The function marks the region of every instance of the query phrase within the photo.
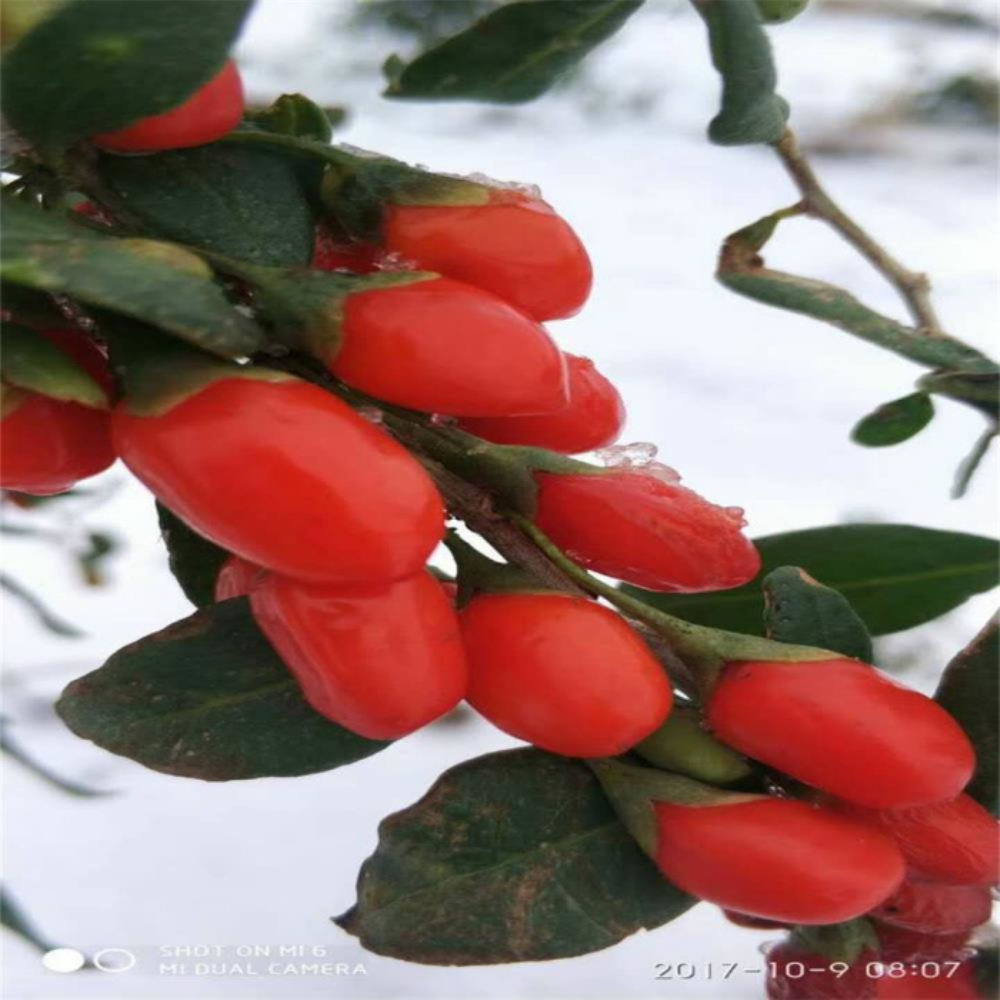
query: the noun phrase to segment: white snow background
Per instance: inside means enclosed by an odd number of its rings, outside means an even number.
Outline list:
[[[823,325],[740,299],[713,282],[714,259],[723,236],[797,197],[774,156],[762,148],[713,148],[703,135],[719,90],[699,20],[682,4],[653,0],[591,62],[579,87],[519,108],[390,102],[380,98],[379,64],[395,47],[390,37],[337,32],[351,8],[339,0],[261,0],[238,48],[250,96],[260,102],[294,90],[351,109],[350,121],[336,138],[440,169],[536,183],[579,232],[593,255],[597,285],[583,315],[552,327],[565,349],[592,356],[622,390],[631,412],[624,440],[654,441],[691,486],[717,502],[744,506],[754,535],[864,518],[991,534],[997,525],[996,455],[991,455],[964,501],[947,499],[952,471],[982,429],[978,415],[944,402],[934,423],[913,441],[891,450],[862,450],[847,439],[854,421],[877,405],[906,393],[920,371],[907,362]],[[210,784],[159,775],[79,740],[59,725],[49,706],[63,686],[122,646],[191,612],[167,569],[150,496],[117,466],[102,478],[119,489],[86,522],[118,531],[129,547],[112,565],[112,586],[89,590],[76,581],[65,557],[29,541],[5,540],[6,570],[89,633],[82,641],[53,638],[16,602],[4,608],[5,711],[21,744],[55,770],[115,794],[85,801],[55,792],[14,764],[4,768],[4,878],[50,940],[88,952],[118,946],[140,955],[128,973],[48,973],[28,945],[4,934],[6,993],[12,998],[61,998],[507,997],[750,998],[762,995],[760,943],[775,936],[732,928],[709,905],[603,952],[567,961],[488,968],[428,968],[368,955],[328,920],[352,904],[357,869],[374,847],[378,820],[420,797],[443,768],[513,742],[477,719],[429,728],[362,763],[313,777]],[[988,33],[825,7],[772,31],[782,85],[801,137],[839,155],[816,155],[816,166],[835,197],[904,261],[931,274],[944,325],[972,344],[994,351],[997,320],[997,189],[995,135],[984,129],[896,125],[851,129],[858,116],[884,106],[907,88],[930,86],[950,73],[994,67],[996,39]],[[767,254],[773,265],[842,284],[876,307],[904,318],[894,294],[862,260],[817,222],[787,221]],[[992,609],[985,595],[935,623],[884,642],[882,652],[916,661],[910,680],[928,689],[945,659],[976,632]],[[235,948],[283,945],[327,948],[328,961],[364,965],[356,976],[257,976],[268,960],[240,958]],[[228,945],[225,956],[199,960],[245,967],[222,975],[158,976],[158,948]],[[688,981],[655,980],[655,964],[684,962],[694,968]],[[11,517],[20,524],[59,520],[56,512]],[[993,2],[953,3],[995,17]]]

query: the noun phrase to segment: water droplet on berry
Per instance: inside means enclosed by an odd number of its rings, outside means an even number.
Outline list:
[[[410,271],[416,270],[416,266],[415,262],[405,257],[401,254],[397,252],[386,253],[381,254],[375,263],[376,268],[381,271],[389,272]]]
[[[608,468],[633,469],[648,466],[656,457],[658,450],[655,444],[643,442],[635,442],[630,444],[620,445],[614,445],[597,451],[595,456]]]
[[[368,405],[357,407],[358,414],[373,424],[380,425],[384,422],[384,417],[382,411],[376,407]]]
[[[745,527],[748,523],[745,517],[745,510],[738,506],[730,506],[722,508],[726,517],[741,527]]]

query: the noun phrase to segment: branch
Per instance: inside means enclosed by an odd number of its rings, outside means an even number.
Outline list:
[[[926,275],[907,269],[870,236],[863,228],[844,212],[824,189],[798,144],[797,138],[791,129],[787,129],[782,137],[774,145],[775,150],[803,197],[803,205],[807,214],[825,221],[871,263],[895,288],[897,289],[921,333],[942,335],[943,331],[931,301],[931,285]]]

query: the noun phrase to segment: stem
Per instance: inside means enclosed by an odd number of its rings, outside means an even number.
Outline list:
[[[806,210],[809,214],[826,222],[833,228],[864,257],[896,288],[921,332],[926,335],[945,336],[931,301],[931,286],[926,274],[909,270],[893,257],[841,208],[824,189],[800,147],[793,131],[789,128],[774,145],[774,149],[802,195]]]

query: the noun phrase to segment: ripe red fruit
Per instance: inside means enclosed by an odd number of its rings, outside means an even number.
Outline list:
[[[4,415],[0,424],[0,487],[33,495],[53,495],[68,490],[80,481],[107,469],[116,460],[110,437],[108,413],[75,403],[57,400],[34,392],[4,386]]]
[[[162,113],[144,118],[122,129],[95,135],[93,141],[104,148],[118,152],[152,152],[197,146],[212,142],[233,130],[240,123],[244,106],[242,82],[236,65],[230,59],[219,73],[178,106]]]
[[[741,533],[742,516],[714,505],[692,491],[643,472],[610,471],[593,474],[534,474],[539,487],[535,523],[576,562],[591,570],[653,590],[685,593],[722,590],[745,584],[759,572],[760,558],[752,542]]]
[[[502,731],[549,751],[571,757],[600,757],[621,754],[660,726],[672,707],[672,692],[665,673],[639,637],[619,616],[589,599],[549,592],[480,594],[459,614],[469,662],[470,676],[468,702]]]
[[[661,802],[654,803],[658,834],[655,861],[665,876],[682,890],[727,909],[783,922],[805,924],[831,924],[863,915],[887,897],[903,879],[904,863],[896,845],[876,827],[797,800],[749,796],[713,805],[683,805]]]
[[[544,328],[486,291],[450,279],[435,278],[349,294],[343,305],[343,343],[328,367],[344,382],[384,401],[428,412],[462,416],[503,416],[552,412],[567,404],[566,372],[562,354]]]
[[[468,419],[461,422],[461,426],[470,433],[496,443],[539,447],[567,454],[575,454],[598,449],[614,443],[621,433],[626,417],[624,404],[615,386],[598,371],[590,359],[565,354],[570,402],[561,409],[549,414],[532,416]]]
[[[950,934],[926,933],[879,922],[875,927],[879,941],[881,960],[887,963],[896,962],[918,962],[922,960],[946,959],[961,952],[965,947],[970,935],[967,930]]]
[[[904,809],[872,810],[844,802],[832,802],[830,807],[878,822],[895,839],[903,854],[911,873],[925,879],[960,885],[995,885],[1000,877],[1000,844],[997,820],[983,807],[967,795],[962,794],[953,799]]]
[[[218,574],[214,590],[214,597],[217,602],[247,595],[251,593],[265,571],[259,566],[232,554],[224,563]]]
[[[970,742],[955,720],[931,699],[892,680],[869,665],[847,658],[805,662],[735,662],[726,665],[708,703],[707,718],[710,729],[724,742],[748,756],[808,784],[846,800],[877,808],[900,808],[955,797],[967,783],[975,767],[975,755]]]
[[[880,922],[928,934],[951,935],[969,931],[989,920],[992,906],[990,890],[981,886],[957,886],[908,878],[895,893],[871,912],[872,918]]]
[[[308,584],[271,574],[252,591],[250,599],[256,620],[299,682],[307,700],[320,714],[367,738],[388,740],[403,737],[451,710],[466,693],[467,670],[456,614],[438,582],[424,570],[416,575],[393,583],[344,586]]]
[[[767,951],[767,973],[766,994],[769,1000],[867,1000],[876,996],[877,980],[869,974],[869,964],[875,960],[875,954],[866,948],[844,969],[844,962],[807,951],[789,942],[785,942]]]
[[[107,356],[95,342],[81,332],[71,329],[47,329],[36,332],[69,356],[110,395],[113,390],[113,381],[109,367]]]
[[[972,958],[963,960],[957,968],[945,961],[937,962],[925,962],[905,968],[892,967],[877,979],[876,1000],[979,1000],[983,995],[978,989],[975,972],[975,962]]]
[[[589,295],[592,282],[592,269],[586,250],[570,226],[546,202],[518,191],[495,189],[484,205],[389,205],[385,211],[383,233],[385,249],[415,263],[419,267],[481,287],[540,321],[567,317],[579,311]]]
[[[276,382],[236,377],[220,379],[157,416],[140,416],[119,403],[111,420],[116,447],[129,468],[172,510],[206,538],[249,561],[280,573],[316,581],[388,581],[417,573],[444,533],[443,504],[431,480],[413,457],[387,435],[330,394],[295,378]]]
[[[313,256],[310,267],[325,271],[341,270],[359,274],[368,274],[378,271],[379,251],[373,245],[337,239],[325,225],[320,224],[316,228]]]

